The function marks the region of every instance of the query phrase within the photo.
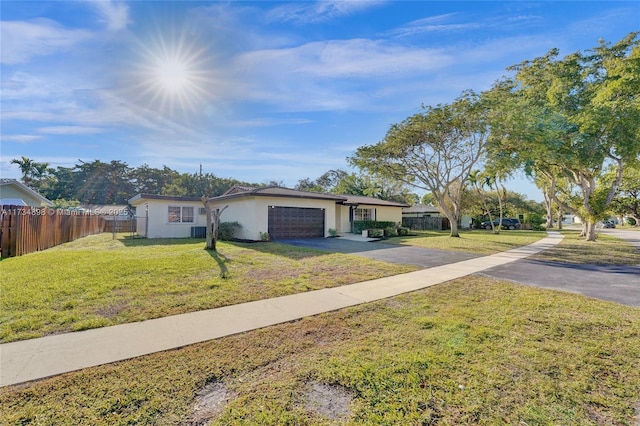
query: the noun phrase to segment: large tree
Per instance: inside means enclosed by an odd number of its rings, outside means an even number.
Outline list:
[[[629,215],[635,220],[635,226],[640,228],[640,164],[637,163],[625,168],[622,180],[618,188],[618,192],[614,198],[612,205],[612,209],[615,214],[622,216]]]
[[[349,161],[354,165],[374,174],[391,178],[431,193],[442,211],[451,223],[451,237],[459,237],[458,227],[462,191],[464,184],[474,167],[483,158],[487,136],[483,105],[478,96],[471,92],[467,92],[450,104],[423,107],[423,112],[409,117],[400,123],[392,125],[383,140],[377,144],[359,147]]]
[[[491,129],[491,151],[497,154],[488,156],[493,161],[502,161],[523,166],[530,174],[541,177],[549,186],[547,194],[562,210],[573,213],[582,219],[585,225],[583,232],[587,240],[596,240],[595,223],[605,216],[620,183],[625,165],[637,160],[640,150],[640,51],[637,33],[632,33],[614,45],[603,42],[593,50],[586,52],[577,52],[560,59],[558,49],[553,49],[546,55],[510,68],[516,75],[498,82],[486,96],[492,100]],[[571,183],[573,190],[563,198],[559,197],[556,190],[559,182],[564,179]],[[615,168],[614,181],[604,181],[603,175],[608,166]]]

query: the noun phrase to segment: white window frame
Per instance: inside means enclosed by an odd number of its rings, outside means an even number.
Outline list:
[[[195,207],[190,206],[169,205],[167,211],[167,222],[170,224],[192,223],[196,223],[195,216]],[[185,217],[185,209],[191,209],[190,216],[191,220],[187,221],[183,220]],[[176,220],[171,220],[172,215],[177,215]],[[176,209],[180,209],[178,214]],[[173,214],[170,210],[174,209]]]
[[[372,221],[376,220],[375,217],[375,208],[357,208],[355,209],[354,210],[354,221]]]

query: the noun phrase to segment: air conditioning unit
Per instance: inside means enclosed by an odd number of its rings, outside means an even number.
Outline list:
[[[192,227],[191,228],[191,238],[206,238],[206,226],[194,226]]]

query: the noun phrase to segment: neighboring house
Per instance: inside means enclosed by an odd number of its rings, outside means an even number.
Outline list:
[[[149,238],[184,238],[193,236],[201,236],[206,228],[206,215],[201,198],[154,195],[148,194],[138,194],[129,200],[129,204],[136,208],[136,220],[137,234]]]
[[[0,179],[0,204],[5,205],[20,205],[38,207],[49,207],[54,206],[52,202],[37,192],[26,185],[14,179]]]
[[[402,217],[420,218],[425,217],[441,217],[440,210],[437,208],[429,205],[421,204],[417,204],[412,206],[408,207],[402,209]]]
[[[402,208],[408,205],[367,197],[309,192],[273,186],[256,188],[239,186],[234,186],[221,196],[210,199],[210,204],[215,208],[226,208],[221,215],[221,222],[238,222],[242,227],[236,235],[238,239],[253,240],[261,240],[264,233],[268,233],[271,239],[327,237],[330,229],[335,229],[339,235],[350,232],[353,221],[365,220],[389,221],[400,224],[402,220]],[[188,237],[192,235],[191,227],[199,227],[206,226],[206,216],[203,204],[199,198],[162,196],[141,194],[132,198],[129,202],[138,209],[138,234],[151,238],[170,237]],[[179,210],[182,215],[181,221],[171,215],[177,215]]]
[[[581,224],[582,222],[580,218],[572,214],[563,214],[562,223],[565,224]]]

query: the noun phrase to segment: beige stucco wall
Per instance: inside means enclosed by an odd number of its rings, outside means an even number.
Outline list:
[[[191,227],[196,226],[206,226],[206,215],[201,215],[199,211],[204,206],[202,202],[196,201],[181,201],[159,200],[148,199],[136,204],[137,212],[137,230],[138,234],[151,238],[186,238],[191,236]],[[168,220],[168,206],[194,207],[194,223],[170,223]],[[145,228],[145,211],[147,215]]]
[[[359,208],[375,208],[376,212],[375,221],[388,221],[396,223],[402,223],[402,208],[398,207],[384,206],[374,206],[360,205]]]
[[[221,222],[238,222],[243,226],[236,238],[252,240],[260,240],[260,232],[268,232],[268,210],[270,206],[285,207],[316,208],[320,208],[325,209],[325,237],[328,236],[328,229],[332,228],[336,228],[336,206],[335,201],[327,200],[301,199],[284,197],[247,197],[233,198],[213,203],[218,208],[229,207],[222,213]]]
[[[43,203],[38,199],[34,197],[30,194],[24,191],[20,188],[13,184],[7,184],[0,187],[0,198],[9,198],[22,199],[28,206],[39,207],[46,207],[48,204]]]
[[[243,198],[230,199],[219,203],[213,203],[212,206],[221,209],[228,206],[222,213],[220,218],[220,222],[238,222],[242,227],[235,236],[236,238],[250,240],[260,240],[259,231],[255,228],[256,216],[256,212],[254,207],[255,203],[255,197],[245,197]]]
[[[336,205],[336,223],[337,227],[336,228],[339,235],[351,232],[351,225],[349,219],[349,214],[350,206]]]

